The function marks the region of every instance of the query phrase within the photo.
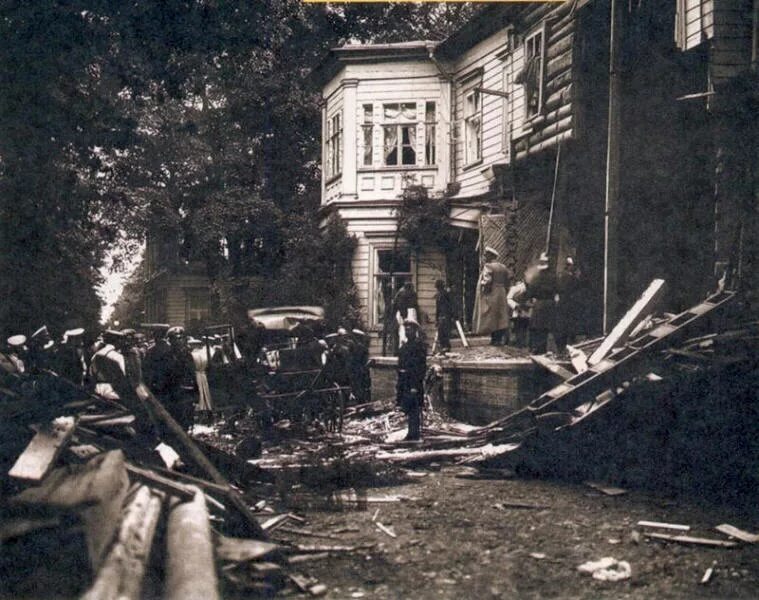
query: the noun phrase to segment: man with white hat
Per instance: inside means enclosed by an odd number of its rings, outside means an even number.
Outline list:
[[[507,290],[509,286],[510,276],[508,269],[504,264],[498,261],[499,253],[492,247],[486,246],[484,250],[484,263],[480,280],[480,296],[478,316],[475,330],[480,334],[491,334],[491,345],[502,345],[507,343],[509,324],[509,314],[507,302]]]
[[[25,345],[27,340],[26,336],[20,334],[9,337],[7,340],[7,344],[9,351],[7,355],[8,358],[13,365],[17,373],[24,373],[25,369],[24,358],[26,357],[27,349]]]
[[[29,339],[29,367],[31,372],[37,372],[51,368],[53,363],[53,356],[55,343],[50,336],[47,326],[43,325],[32,334]]]

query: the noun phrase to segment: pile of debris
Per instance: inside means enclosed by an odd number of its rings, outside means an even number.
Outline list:
[[[222,474],[212,460],[220,454],[192,439],[160,405],[142,383],[134,390],[162,421],[170,446],[164,442],[156,449],[145,447],[133,430],[134,417],[125,407],[80,389],[65,406],[28,405],[11,388],[0,387],[0,412],[3,416],[3,456],[5,461],[0,502],[0,570],[3,574],[5,593],[13,597],[81,596],[88,598],[194,597],[213,598],[252,593],[270,595],[286,586],[318,596],[326,591],[325,586],[296,570],[298,564],[326,553],[353,551],[349,546],[302,545],[291,541],[269,542],[269,532],[289,520],[303,522],[302,517],[277,510],[264,501],[248,497]],[[179,458],[170,470],[160,456]],[[45,422],[52,411],[62,415]]]

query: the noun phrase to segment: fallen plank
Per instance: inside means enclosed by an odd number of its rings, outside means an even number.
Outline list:
[[[570,357],[570,361],[573,367],[578,374],[580,374],[586,371],[588,367],[587,362],[588,358],[585,352],[576,347],[567,345],[569,351]]]
[[[35,518],[19,517],[5,518],[0,525],[0,545],[8,540],[21,537],[29,533],[42,529],[54,528],[61,524],[61,519],[56,516]]]
[[[339,552],[353,552],[363,550],[367,550],[375,547],[374,542],[369,544],[351,545],[308,545],[296,544],[291,547],[293,551],[304,553]]]
[[[640,520],[637,524],[642,527],[647,527],[667,529],[681,531],[689,531],[690,529],[689,525],[674,524],[670,523],[650,521]]]
[[[143,581],[151,550],[156,529],[161,512],[163,496],[154,493],[146,486],[141,486],[126,508],[117,539],[108,553],[90,589],[81,597],[85,600],[109,600],[113,598],[139,600],[142,596]]]
[[[304,562],[308,562],[326,559],[330,556],[328,552],[321,552],[323,553],[306,554],[302,554],[290,556],[287,561],[289,565],[298,564]]]
[[[459,320],[456,320],[455,324],[456,324],[457,331],[462,342],[462,344],[464,348],[468,348],[469,347],[469,343],[465,335],[461,324]]]
[[[494,445],[490,444],[483,446],[444,449],[425,451],[388,453],[380,451],[374,456],[379,460],[383,460],[400,463],[407,462],[416,462],[428,460],[434,460],[442,458],[451,458],[469,456],[494,456],[519,448],[519,443]]]
[[[710,567],[706,569],[706,570],[700,581],[700,584],[706,584],[710,581],[714,571],[713,567]]]
[[[531,360],[538,365],[564,380],[571,378],[574,374],[562,366],[544,355],[530,355]]]
[[[397,538],[397,534],[392,530],[380,522],[375,520],[375,524],[378,529],[389,536],[393,538]]]
[[[172,499],[168,518],[167,539],[166,579],[164,597],[170,600],[215,600],[219,598],[218,586],[209,521],[209,516],[202,491],[196,487],[196,493],[192,502],[182,502],[176,499]]]
[[[718,531],[729,536],[751,544],[759,542],[759,534],[753,534],[728,524],[722,524],[714,528]]]
[[[665,281],[661,279],[654,279],[641,296],[616,325],[602,343],[591,355],[588,360],[588,365],[592,367],[599,363],[616,347],[624,343],[631,332],[639,322],[650,314],[663,295],[665,287]]]
[[[265,531],[273,530],[284,523],[284,522],[290,518],[289,513],[279,515],[275,516],[268,519],[261,524],[261,528]]]
[[[499,502],[494,504],[493,507],[503,510],[504,509],[528,509],[541,510],[550,509],[551,507],[547,505],[534,504],[522,502],[514,501],[508,501],[504,502]]]
[[[321,533],[306,529],[298,528],[294,528],[283,526],[281,526],[276,529],[280,532],[288,533],[305,536],[306,537],[311,537],[335,540],[342,540],[339,536],[334,535],[325,533]]]
[[[645,537],[658,540],[674,542],[686,544],[691,544],[716,547],[730,548],[738,545],[736,542],[716,539],[695,537],[683,535],[674,535],[659,533],[649,533],[644,533]]]
[[[238,563],[243,562],[250,561],[272,556],[281,550],[281,546],[273,543],[250,539],[235,538],[219,535],[216,538],[216,555],[220,560]]]
[[[129,485],[123,454],[120,450],[115,450],[97,456],[84,465],[75,465],[57,469],[50,473],[39,486],[28,488],[10,499],[11,504],[33,505],[80,510],[84,524],[88,551],[92,567],[96,570],[100,567],[106,550],[112,539],[119,523],[123,504]]]
[[[11,477],[31,482],[40,482],[52,468],[61,451],[72,437],[76,428],[76,420],[73,416],[55,418],[51,423],[40,428],[24,451],[19,457],[9,472]]]
[[[162,422],[181,445],[183,452],[183,457],[192,462],[217,484],[230,490],[226,497],[238,513],[243,517],[251,535],[254,535],[262,539],[266,539],[266,534],[259,524],[253,513],[241,495],[231,488],[229,483],[198,447],[186,432],[155,397],[145,384],[140,382],[135,389],[138,398],[147,405],[156,418]]]
[[[149,470],[127,463],[126,467],[129,474],[138,480],[148,484],[157,489],[167,493],[185,501],[189,501],[193,499],[195,495],[194,489],[189,485],[178,483]]]
[[[589,482],[589,481],[584,484],[606,495],[611,496],[616,496],[626,494],[627,490],[618,487],[610,486],[595,482]]]

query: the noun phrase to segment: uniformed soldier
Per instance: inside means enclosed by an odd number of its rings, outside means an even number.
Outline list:
[[[530,344],[530,351],[534,354],[543,354],[547,352],[547,346],[548,334],[555,328],[557,291],[555,278],[549,269],[549,260],[547,254],[543,253],[540,257],[536,274],[531,281],[527,282],[527,295],[533,302],[529,328]]]
[[[502,263],[498,261],[499,254],[494,248],[487,246],[484,252],[484,263],[480,280],[480,299],[478,319],[476,326],[476,331],[481,334],[491,334],[491,345],[502,345],[507,343],[509,324],[509,314],[507,302],[507,290],[509,286],[510,275],[507,267]]]
[[[436,313],[435,317],[437,328],[437,336],[438,348],[440,352],[446,352],[451,349],[450,342],[450,332],[455,316],[452,297],[449,289],[441,278],[435,281],[436,293]]]
[[[424,380],[426,373],[426,346],[421,329],[417,321],[411,317],[407,317],[404,322],[406,331],[407,341],[399,350],[398,359],[398,377],[396,389],[396,401],[407,415],[408,419],[408,432],[405,440],[412,441],[417,441],[421,439],[421,417],[424,395]]]
[[[84,384],[88,366],[84,351],[84,345],[83,338],[85,331],[82,327],[65,331],[61,344],[56,354],[56,362],[58,374],[72,382],[80,386]]]

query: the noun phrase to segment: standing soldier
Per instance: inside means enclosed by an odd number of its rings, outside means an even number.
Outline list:
[[[194,409],[194,399],[196,393],[195,369],[191,354],[186,342],[184,328],[176,326],[169,329],[168,336],[171,349],[168,358],[168,389],[166,409],[171,413],[174,418],[184,429],[188,429],[193,423]]]
[[[578,332],[582,317],[582,303],[580,296],[581,275],[572,257],[567,256],[565,263],[565,268],[559,275],[557,282],[557,288],[559,299],[557,309],[556,338],[557,352],[563,352],[568,344],[574,343],[574,339]]]
[[[547,350],[547,344],[548,334],[555,328],[556,308],[556,298],[557,294],[555,278],[549,270],[549,260],[546,253],[542,253],[539,260],[536,276],[527,284],[527,296],[532,299],[533,303],[529,329],[530,341],[530,351],[534,354],[545,354]]]
[[[408,432],[405,440],[412,441],[421,440],[422,411],[424,395],[424,380],[426,373],[426,345],[423,338],[423,334],[417,321],[408,316],[404,322],[407,338],[407,342],[399,349],[398,362],[398,377],[396,390],[397,394],[396,401],[407,415],[408,419]]]
[[[450,350],[450,332],[454,317],[454,308],[450,290],[441,278],[435,281],[436,291],[436,313],[437,339],[440,352],[446,352]]]
[[[30,336],[28,357],[29,359],[29,371],[35,374],[51,368],[54,362],[54,348],[55,344],[50,335],[47,326],[43,325]]]
[[[68,330],[64,333],[62,343],[59,347],[57,354],[57,368],[58,374],[67,379],[80,386],[85,383],[85,377],[88,369],[84,349],[83,336],[85,332],[84,328],[77,328]]]
[[[499,253],[491,247],[487,246],[484,252],[484,262],[480,283],[480,308],[478,317],[477,332],[483,334],[489,333],[491,337],[491,344],[495,346],[506,344],[508,336],[509,320],[506,292],[509,285],[509,273],[507,267],[502,263],[498,261]]]
[[[413,285],[410,281],[407,281],[394,297],[392,307],[392,313],[396,321],[396,327],[397,335],[394,339],[394,343],[397,339],[397,345],[394,344],[396,350],[405,343],[407,338],[403,322],[406,318],[410,316],[415,320],[419,313],[418,298]]]

